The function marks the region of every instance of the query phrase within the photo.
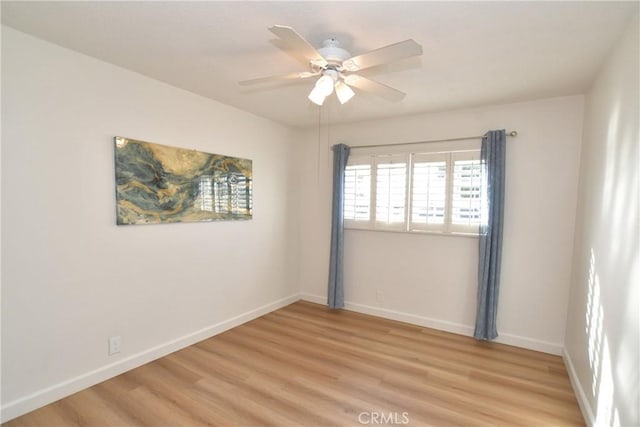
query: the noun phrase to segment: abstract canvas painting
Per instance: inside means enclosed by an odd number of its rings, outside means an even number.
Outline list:
[[[117,225],[248,219],[252,219],[252,160],[214,154],[157,144],[121,137],[115,137],[115,161],[117,220]]]

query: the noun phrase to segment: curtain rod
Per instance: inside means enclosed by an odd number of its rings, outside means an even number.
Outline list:
[[[389,144],[368,145],[364,145],[349,147],[353,149],[383,147],[396,146],[415,145],[420,144],[440,142],[447,142],[468,140],[477,139],[482,139],[486,136],[482,135],[483,136],[473,136],[463,137],[444,139],[433,140],[414,142],[403,143]],[[516,130],[512,131],[506,132],[506,136],[515,137],[519,134]],[[329,149],[331,150],[333,148],[333,144]]]

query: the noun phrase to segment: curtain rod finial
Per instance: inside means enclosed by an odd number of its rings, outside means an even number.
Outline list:
[[[515,137],[518,136],[518,132],[516,131],[510,131],[512,132],[508,132],[507,135],[511,137]]]

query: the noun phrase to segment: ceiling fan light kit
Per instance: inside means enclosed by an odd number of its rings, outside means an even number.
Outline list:
[[[338,81],[335,86],[336,95],[340,103],[344,104],[350,100],[356,93],[346,84],[342,81]]]
[[[268,29],[274,34],[283,40],[308,62],[310,70],[281,76],[274,76],[241,81],[240,85],[249,85],[275,81],[304,79],[320,75],[309,95],[308,99],[319,106],[323,105],[324,101],[335,89],[336,95],[341,104],[348,102],[355,94],[351,86],[363,91],[368,91],[391,101],[397,102],[403,99],[406,94],[383,84],[353,73],[363,69],[376,66],[422,54],[422,47],[412,39],[390,45],[353,57],[350,52],[340,47],[340,43],[334,38],[325,40],[322,47],[317,50],[306,40],[291,27],[277,25]]]
[[[311,101],[320,106],[322,105],[326,97],[330,95],[333,91],[338,82],[339,74],[336,70],[332,69],[327,69],[322,72],[322,76],[318,79],[314,87],[310,93],[308,97]]]
[[[320,106],[322,105],[326,97],[330,95],[333,90],[333,80],[331,77],[323,75],[316,83],[314,87],[308,96],[308,99]]]

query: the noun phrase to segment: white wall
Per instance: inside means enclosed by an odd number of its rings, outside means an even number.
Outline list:
[[[638,221],[637,20],[588,97],[572,281],[571,268],[583,118],[583,97],[578,96],[350,124],[296,132],[254,116],[2,27],[2,421],[291,301],[302,287],[306,299],[325,302],[328,266],[331,156],[327,146],[341,141],[350,145],[398,143],[482,134],[489,129],[517,130],[521,135],[508,141],[507,199],[500,309],[497,320],[502,341],[558,354],[564,345],[570,280],[573,284],[566,337],[566,356],[588,409],[602,417],[611,406],[621,421],[637,420],[638,382],[638,246]],[[476,238],[347,230],[346,235],[346,297],[349,308],[465,334],[472,332],[475,310]],[[254,160],[254,220],[247,222],[192,223],[115,227],[113,153],[112,138],[115,134]],[[585,321],[590,282],[600,290],[599,305],[603,326],[597,367],[593,369]],[[107,337],[123,336],[123,354],[107,357]],[[616,387],[610,399],[602,392],[605,379]],[[593,274],[589,274],[592,249],[595,256]],[[383,291],[383,301],[376,301],[377,290]]]
[[[326,297],[330,217],[330,155],[327,145],[342,142],[351,146],[432,140],[484,134],[488,129],[518,130],[520,136],[508,140],[503,261],[498,319],[500,341],[559,354],[563,346],[569,286],[582,124],[583,96],[575,96],[523,103],[450,112],[419,115],[330,127],[325,124],[320,135],[316,132],[307,133],[299,156],[307,173],[300,185],[306,190],[301,202],[301,282],[305,298],[322,302]],[[349,308],[470,335],[475,321],[477,252],[477,238],[403,234],[355,230],[346,230],[345,235],[345,299]],[[376,301],[376,290],[383,291],[383,301]]]
[[[296,269],[297,219],[291,151],[293,142],[291,130],[274,123],[3,27],[2,34],[2,387],[3,420],[190,343],[297,298]],[[124,226],[116,227],[113,136],[118,135],[254,160],[254,217],[251,221]],[[123,336],[123,352],[118,356],[107,357],[107,338],[113,335]]]
[[[639,103],[640,55],[638,18],[636,17],[601,71],[593,87],[586,97],[583,145],[581,163],[572,282],[568,314],[565,355],[586,418],[590,424],[631,426],[640,424],[640,350],[640,228],[640,160]]]

